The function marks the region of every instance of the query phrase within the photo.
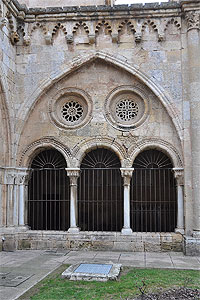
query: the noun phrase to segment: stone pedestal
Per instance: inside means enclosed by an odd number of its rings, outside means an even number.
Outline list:
[[[130,182],[132,177],[132,173],[134,169],[135,168],[120,168],[121,172],[124,182],[123,187],[124,185],[124,225],[121,231],[121,233],[125,235],[129,235],[132,234],[132,230],[130,227]]]
[[[80,169],[78,168],[66,168],[67,173],[67,177],[68,175],[70,179],[70,227],[68,230],[68,232],[73,233],[78,233],[79,231],[79,229],[77,225],[78,221],[78,217],[77,198],[77,181],[80,174]]]

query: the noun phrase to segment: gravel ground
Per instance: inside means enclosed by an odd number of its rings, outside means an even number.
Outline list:
[[[200,300],[200,290],[187,288],[180,288],[178,289],[170,289],[166,291],[162,292],[158,294],[149,294],[137,297],[133,300]],[[128,298],[127,300],[129,300]]]

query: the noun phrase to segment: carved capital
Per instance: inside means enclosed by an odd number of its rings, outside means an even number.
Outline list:
[[[132,174],[134,170],[134,168],[120,168],[121,174],[124,180],[124,185],[130,185],[131,177],[132,179]]]
[[[188,31],[192,29],[198,29],[199,31],[200,27],[200,14],[196,12],[192,11],[193,12],[189,12],[186,14],[187,26]]]
[[[65,170],[67,171],[67,175],[70,179],[70,185],[77,185],[77,180],[80,175],[80,169],[78,168],[66,168]]]
[[[0,182],[1,184],[12,185],[27,185],[30,178],[31,173],[30,169],[22,168],[14,168],[10,167],[12,168],[1,168],[0,171]]]
[[[175,177],[178,185],[184,185],[184,169],[182,168],[174,168],[172,169],[174,173],[174,175]]]
[[[15,184],[18,185],[28,185],[29,179],[30,179],[30,175],[31,171],[30,173],[26,174],[28,173],[24,174],[20,174],[20,173],[16,175],[15,180]]]

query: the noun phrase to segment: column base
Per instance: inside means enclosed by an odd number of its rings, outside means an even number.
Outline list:
[[[131,235],[133,232],[131,228],[122,228],[121,233],[124,235]]]
[[[68,230],[69,233],[79,233],[80,231],[81,230],[77,227],[70,227]]]
[[[183,228],[176,228],[175,231],[175,233],[179,233],[183,235],[184,235],[185,231]]]

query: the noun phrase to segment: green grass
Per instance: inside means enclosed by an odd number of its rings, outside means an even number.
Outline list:
[[[70,281],[65,279],[61,279],[60,274],[67,268],[66,264],[58,269],[20,298],[22,300],[28,299],[35,300],[89,300],[93,299],[98,300],[117,300],[124,299],[128,297],[133,297],[140,294],[138,287],[142,287],[142,281],[144,280],[147,287],[146,292],[155,292],[162,288],[163,289],[167,289],[171,287],[178,287],[183,286],[193,288],[200,288],[200,272],[192,270],[181,270],[147,269],[123,268],[119,281],[98,282]]]

